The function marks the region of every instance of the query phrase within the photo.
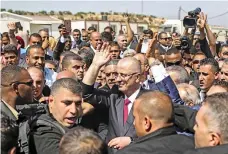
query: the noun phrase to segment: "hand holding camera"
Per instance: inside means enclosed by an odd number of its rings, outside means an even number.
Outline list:
[[[196,8],[195,10],[191,11],[188,12],[188,16],[184,18],[183,23],[184,27],[187,28],[196,28],[197,24],[198,16],[200,14],[201,10],[200,8]]]

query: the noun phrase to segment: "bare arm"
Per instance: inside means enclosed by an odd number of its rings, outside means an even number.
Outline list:
[[[155,33],[153,38],[149,44],[148,47],[146,54],[146,56],[147,58],[152,57],[156,58],[155,57],[155,52],[157,41],[157,33]]]
[[[94,109],[94,107],[90,104],[86,102],[83,102],[82,105],[82,112],[83,116],[93,111]]]
[[[133,39],[133,32],[130,26],[129,21],[129,17],[127,17],[129,16],[125,17],[125,22],[127,30],[127,44],[129,45]]]
[[[143,36],[144,35],[140,36],[140,38],[135,50],[137,53],[141,53],[142,44],[143,40]]]
[[[199,27],[200,35],[200,41],[201,49],[205,54],[207,57],[208,58],[212,58],[214,57],[213,54],[210,49],[207,41],[206,38],[205,30],[203,29],[206,29],[207,19],[207,15],[205,15],[202,11],[199,16],[198,14],[199,18],[197,21],[197,26]]]
[[[211,51],[214,57],[216,54],[216,39],[214,35],[207,24],[206,25],[205,27],[206,31],[207,37],[209,41],[209,44]]]
[[[187,29],[186,27],[183,33],[183,36],[188,36],[189,35],[188,31],[188,27]]]

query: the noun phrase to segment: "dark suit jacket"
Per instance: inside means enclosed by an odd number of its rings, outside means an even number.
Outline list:
[[[177,127],[184,131],[192,133],[194,133],[193,126],[194,128],[196,113],[197,115],[197,111],[186,106],[175,104],[174,105],[175,122],[175,125],[179,126]]]
[[[228,144],[223,144],[225,145],[221,145],[213,147],[208,147],[202,148],[191,150],[186,151],[184,154],[228,154]]]
[[[193,138],[185,136],[186,135],[178,135],[175,130],[175,127],[171,126],[172,127],[167,127],[159,129],[154,132],[147,135],[139,138],[133,143],[121,150],[116,153],[121,154],[155,154],[153,153],[160,154],[181,154],[185,151],[189,149],[193,149],[194,147],[194,142]]]
[[[13,113],[12,112],[5,104],[1,99],[1,112],[2,112],[10,118],[8,119],[11,119],[16,122],[17,120]]]
[[[117,86],[114,86],[111,91],[111,94],[110,92],[106,92],[102,90],[96,89],[95,90],[92,84],[92,86],[86,85],[82,83],[83,91],[83,97],[85,101],[90,103],[93,104],[102,104],[109,108],[109,119],[108,132],[106,140],[106,144],[107,143],[111,140],[117,137],[126,136],[135,138],[137,137],[136,135],[135,128],[133,124],[134,119],[133,116],[133,106],[128,116],[128,118],[126,123],[124,126],[123,117],[124,99],[124,95],[123,93],[119,91]],[[138,96],[147,90],[140,89]],[[112,152],[116,151],[115,149],[111,149]]]
[[[100,137],[105,141],[108,131],[109,112],[109,110],[106,106],[97,104],[99,105],[94,105],[95,108],[94,111],[82,117],[81,124],[83,127],[87,128],[92,129],[96,132],[97,132]],[[100,88],[100,90],[108,91],[112,91],[111,90],[106,84],[104,87]]]

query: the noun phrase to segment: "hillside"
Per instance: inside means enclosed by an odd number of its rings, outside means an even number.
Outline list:
[[[21,15],[32,16],[52,16],[61,20],[93,20],[97,21],[97,20],[101,21],[103,18],[103,20],[112,21],[124,21],[123,17],[127,14],[126,13],[114,12],[102,12],[98,13],[92,12],[78,12],[74,14],[69,11],[61,11],[57,12],[53,11],[48,12],[43,10],[43,11],[36,12],[32,12],[17,10],[13,11],[12,9],[7,10],[3,8],[2,7],[1,11],[6,11],[17,14]],[[158,18],[152,15],[148,16],[149,15],[135,14],[129,13],[128,15],[130,18],[130,22],[144,23],[148,23],[150,29],[155,30],[157,30],[158,27],[165,22],[165,19],[163,18]]]

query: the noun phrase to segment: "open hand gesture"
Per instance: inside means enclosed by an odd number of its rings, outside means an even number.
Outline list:
[[[127,14],[125,15],[124,16],[124,20],[125,22],[129,22],[130,20],[129,16]]]
[[[11,22],[7,24],[8,29],[11,30],[16,30],[16,26],[15,22]]]
[[[96,52],[93,60],[93,64],[98,66],[100,67],[104,65],[111,60],[111,58],[109,54],[111,47],[105,43],[104,42],[100,50],[96,50],[98,51]]]
[[[199,29],[204,29],[206,25],[207,21],[207,15],[202,12],[198,15],[199,19],[197,21],[197,25]]]

